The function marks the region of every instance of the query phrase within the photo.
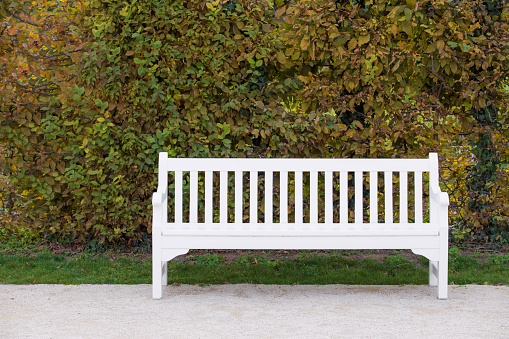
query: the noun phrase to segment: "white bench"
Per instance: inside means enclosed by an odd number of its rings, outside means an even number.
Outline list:
[[[167,261],[192,249],[331,249],[408,249],[429,259],[429,285],[438,287],[438,299],[447,299],[448,271],[448,194],[439,190],[438,155],[432,152],[427,159],[209,159],[168,158],[167,153],[159,153],[158,191],[153,194],[152,252],[153,268],[153,299],[162,298],[162,286],[167,284]]]

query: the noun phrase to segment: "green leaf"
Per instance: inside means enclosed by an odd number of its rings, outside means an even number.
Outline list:
[[[358,41],[358,45],[360,46],[370,41],[370,35],[368,34],[366,35],[360,36]]]

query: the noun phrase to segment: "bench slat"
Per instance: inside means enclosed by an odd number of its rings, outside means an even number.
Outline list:
[[[400,223],[407,223],[408,221],[408,172],[400,172],[400,208],[399,215],[400,213],[399,219]]]
[[[182,203],[183,205],[182,198],[183,191],[182,182],[182,171],[176,171],[174,175],[175,185],[175,222],[178,223],[182,222]]]
[[[286,171],[281,171],[280,174],[280,222],[283,223],[287,223],[288,221],[288,172]]]
[[[273,173],[272,171],[269,171],[265,172],[265,207],[264,222],[272,223],[273,221]]]
[[[318,173],[317,171],[313,171],[311,172],[310,173],[310,222],[313,223],[318,223]]]
[[[220,222],[223,223],[227,223],[228,221],[228,172],[224,171],[220,173],[220,207]]]
[[[359,224],[363,223],[363,172],[361,171],[356,171],[355,174],[355,223]]]
[[[422,223],[423,218],[423,214],[422,187],[422,172],[415,172],[414,175],[415,189],[414,187],[415,195],[415,222],[418,223]]]
[[[333,222],[333,185],[332,178],[333,174],[332,171],[326,171],[325,174],[325,223],[329,224]]]
[[[302,223],[303,221],[303,175],[302,171],[297,171],[299,172],[294,172],[295,174],[295,223]]]
[[[348,223],[348,172],[342,171],[340,173],[340,223],[344,224]]]
[[[393,187],[392,180],[393,172],[388,171],[384,171],[384,179],[385,189],[384,193],[385,197],[385,223],[392,223],[393,221]]]
[[[377,223],[378,221],[378,172],[376,171],[371,171],[370,174],[370,207],[369,205],[370,221],[372,223]]]
[[[206,171],[205,174],[205,222],[208,223],[212,223],[213,221],[213,172],[209,171]]]
[[[235,171],[235,223],[242,223],[243,221],[243,172],[241,171]]]
[[[195,224],[198,220],[198,171],[190,171],[190,222]]]
[[[252,223],[256,224],[258,221],[258,199],[257,195],[258,189],[258,171],[250,171],[250,198],[249,205],[250,207],[249,222]]]

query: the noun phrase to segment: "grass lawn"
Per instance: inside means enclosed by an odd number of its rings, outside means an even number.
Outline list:
[[[428,276],[428,260],[423,257],[417,256],[408,251],[215,251],[191,251],[188,255],[169,261],[169,283],[196,284],[237,284],[241,283],[264,284],[352,284],[367,285],[388,284],[395,285],[418,284],[427,284]],[[43,248],[26,248],[22,250],[10,248],[0,244],[0,284],[151,284],[151,260],[149,254],[130,255],[115,253],[94,254],[76,253],[55,253]],[[503,252],[494,254],[490,252],[464,252],[453,246],[450,251],[449,282],[456,285],[471,284],[509,285],[509,254]]]

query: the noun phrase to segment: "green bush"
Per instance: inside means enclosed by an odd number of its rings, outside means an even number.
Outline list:
[[[437,151],[466,133],[474,143],[482,136],[493,138],[490,148],[507,148],[507,93],[501,90],[509,69],[509,48],[505,42],[509,36],[507,9],[496,1],[348,1],[302,0],[298,1],[198,0],[185,1],[137,0],[130,2],[94,0],[72,20],[75,26],[69,26],[77,41],[79,53],[65,52],[65,62],[74,61],[79,71],[30,108],[10,102],[0,108],[0,159],[4,172],[0,190],[9,191],[9,213],[0,214],[2,225],[29,227],[42,235],[52,234],[56,237],[75,237],[100,243],[128,240],[140,243],[151,230],[151,195],[156,187],[157,153],[166,151],[173,157],[395,157],[424,156],[430,151]],[[490,232],[489,239],[505,241],[507,203],[494,202],[487,204],[499,220]],[[476,213],[473,228],[489,228],[481,222],[481,214]],[[498,190],[492,184],[493,170],[482,189]],[[482,192],[474,198],[483,203],[490,196],[490,192]],[[464,183],[465,171],[456,171],[463,176],[454,182]],[[497,121],[486,125],[486,113]]]

